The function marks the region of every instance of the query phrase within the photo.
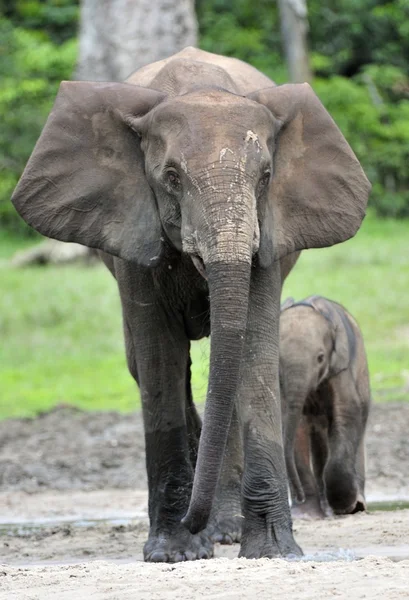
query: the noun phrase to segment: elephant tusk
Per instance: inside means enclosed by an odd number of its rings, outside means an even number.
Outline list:
[[[191,258],[193,263],[198,271],[202,276],[203,278],[207,280],[206,270],[204,264],[202,260],[199,256],[195,255],[191,255]]]

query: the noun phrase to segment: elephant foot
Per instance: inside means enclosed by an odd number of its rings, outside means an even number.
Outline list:
[[[362,512],[366,511],[367,507],[366,506],[366,501],[363,495],[359,493],[355,506],[350,514],[354,514],[358,512]]]
[[[249,559],[268,558],[283,558],[294,559],[302,556],[303,552],[294,539],[291,528],[274,525],[267,526],[267,530],[259,527],[252,531],[250,527],[245,524],[244,527],[239,556]]]
[[[227,517],[217,518],[212,522],[209,525],[206,531],[208,532],[211,539],[214,543],[219,543],[225,545],[231,545],[235,543],[239,543],[241,541],[242,531],[242,524],[243,518],[239,515],[234,517]]]
[[[349,507],[345,508],[339,508],[336,510],[334,510],[335,514],[339,515],[354,514],[366,511],[366,502],[363,496],[361,494],[357,497],[356,501],[352,503]]]
[[[298,519],[310,520],[323,519],[327,516],[322,509],[320,504],[316,498],[307,499],[302,503],[293,503],[291,510],[291,514],[293,518]]]
[[[213,557],[213,543],[208,534],[204,532],[194,535],[190,534],[186,529],[182,528],[175,533],[171,534],[167,533],[159,533],[153,536],[150,536],[144,546],[144,560],[147,562],[165,562],[172,563],[202,559],[208,559]]]
[[[352,468],[348,468],[339,460],[330,462],[325,469],[325,482],[326,496],[330,507],[336,515],[340,515],[353,514],[357,512],[365,510],[365,500],[358,484],[356,476]]]

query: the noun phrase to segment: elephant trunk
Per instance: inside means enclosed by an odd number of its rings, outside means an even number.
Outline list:
[[[294,369],[287,369],[292,372],[290,377],[287,372],[285,384],[283,386],[283,395],[282,400],[284,419],[284,441],[286,465],[290,488],[293,502],[302,503],[305,501],[305,495],[302,483],[301,483],[297,467],[295,455],[295,449],[297,442],[297,431],[301,423],[303,408],[308,395],[309,385],[308,373],[303,371],[294,373]],[[284,373],[288,370],[284,368]]]
[[[302,484],[299,477],[295,459],[295,452],[296,434],[301,418],[301,410],[302,406],[287,408],[288,414],[286,420],[286,425],[284,434],[285,452],[285,458],[287,471],[291,492],[293,502],[302,503],[305,501],[305,496]]]
[[[209,287],[211,338],[209,380],[206,404],[190,503],[187,513],[182,522],[191,533],[197,533],[206,527],[210,515],[226,447],[232,415],[240,380],[240,370],[246,333],[250,290],[252,256],[259,248],[259,229],[253,181],[247,177],[241,166],[218,162],[207,171],[204,180],[195,180],[201,191],[200,201],[193,203],[191,214],[182,218],[182,232],[184,249],[192,255],[201,258]]]
[[[224,455],[236,395],[240,377],[240,368],[246,331],[251,271],[251,253],[250,260],[233,263],[212,263],[206,267],[210,296],[211,318],[211,343],[209,384],[192,493],[189,509],[182,522],[192,533],[197,533],[206,527],[210,514]]]

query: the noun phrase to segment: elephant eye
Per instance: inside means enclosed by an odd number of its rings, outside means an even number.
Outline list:
[[[320,352],[317,358],[318,363],[321,364],[324,360],[324,353]]]
[[[180,179],[179,175],[175,169],[171,168],[170,168],[166,170],[166,179],[168,184],[174,189],[178,189],[180,186]]]

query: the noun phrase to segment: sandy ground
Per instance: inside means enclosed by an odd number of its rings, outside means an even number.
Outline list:
[[[174,565],[128,564],[121,565],[98,561],[90,565],[68,565],[64,567],[37,567],[29,569],[14,569],[6,566],[0,570],[0,600],[32,600],[36,599],[93,600],[197,600],[239,600],[246,599],[270,600],[274,598],[305,600],[326,600],[330,598],[378,600],[402,600],[408,598],[408,580],[409,562],[393,563],[386,559],[369,557],[355,563],[288,563],[284,561],[263,559],[255,561],[247,561],[243,559],[204,561]]]
[[[111,490],[104,492],[80,492],[72,493],[50,492],[29,497],[24,493],[4,493],[0,495],[3,521],[0,525],[0,561],[12,564],[25,565],[47,561],[64,562],[95,558],[137,561],[142,560],[142,548],[148,534],[147,495],[145,491],[138,492]],[[331,558],[354,557],[361,558],[369,554],[396,560],[409,559],[409,508],[396,511],[378,511],[317,521],[298,520],[294,522],[295,537],[307,556],[329,554]],[[217,545],[215,556],[233,558],[238,555],[239,545],[223,546]],[[30,521],[22,522],[16,519],[20,513],[32,517]]]
[[[380,511],[321,521],[298,521],[294,522],[295,536],[307,556],[301,561],[267,560],[249,561],[237,558],[238,546],[216,546],[214,560],[174,565],[142,564],[142,548],[148,532],[146,481],[144,467],[142,426],[139,414],[124,417],[113,413],[90,415],[68,408],[61,408],[34,420],[16,420],[0,423],[0,600],[89,599],[94,600],[157,599],[265,599],[280,598],[326,600],[333,597],[353,599],[409,599],[409,509],[390,512]],[[409,404],[374,406],[368,430],[367,446],[368,462],[368,496],[370,500],[409,498]]]
[[[98,600],[153,599],[248,599],[295,598],[300,600],[338,598],[387,600],[409,598],[409,510],[363,514],[316,522],[296,521],[294,525],[296,539],[304,549],[305,557],[300,561],[237,559],[238,546],[216,546],[215,559],[174,565],[155,565],[142,563],[142,547],[147,535],[146,491],[136,493],[128,489],[91,492],[49,492],[29,496],[24,492],[5,492],[0,495],[0,504],[6,505],[5,514],[11,519],[21,513],[42,518],[42,523],[0,526],[0,600],[92,599]],[[105,521],[83,520],[87,516],[116,514],[118,519]],[[61,520],[81,516],[82,520]],[[132,519],[127,514],[141,515]]]

